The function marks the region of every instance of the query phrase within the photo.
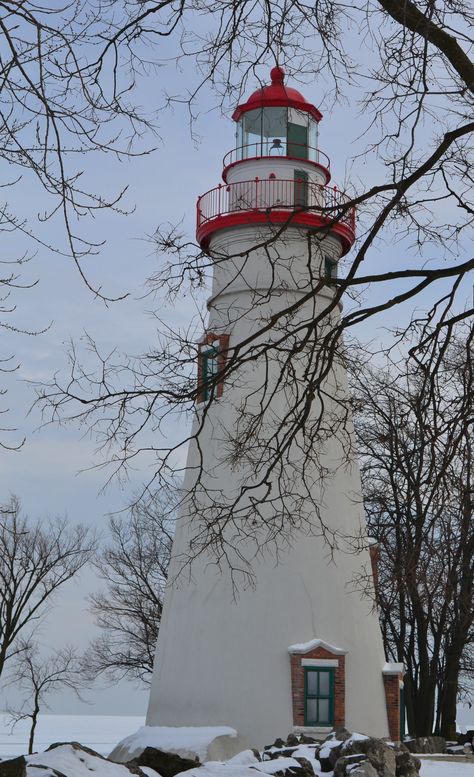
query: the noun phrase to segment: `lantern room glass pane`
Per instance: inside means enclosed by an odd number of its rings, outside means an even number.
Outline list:
[[[288,140],[287,155],[295,158],[304,159],[308,159],[308,113],[291,108],[288,115]]]
[[[262,156],[281,156],[286,154],[287,126],[287,117],[288,111],[286,107],[272,107],[263,109],[262,136]]]
[[[258,109],[244,113],[242,118],[243,128],[243,141],[242,158],[250,158],[262,155],[261,145],[262,139],[262,109]]]
[[[310,118],[308,128],[308,159],[315,162],[319,162],[318,156],[318,152],[317,148],[318,144],[318,123],[314,119]]]

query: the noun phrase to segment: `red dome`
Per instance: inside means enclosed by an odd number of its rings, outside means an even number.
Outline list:
[[[284,80],[285,74],[283,69],[278,66],[273,68],[270,73],[271,81],[271,85],[266,86],[256,90],[249,98],[246,103],[238,106],[235,110],[232,116],[234,121],[238,121],[243,113],[255,109],[262,107],[291,107],[308,112],[318,123],[322,117],[321,112],[312,104],[307,102],[301,93],[295,89],[284,86]]]

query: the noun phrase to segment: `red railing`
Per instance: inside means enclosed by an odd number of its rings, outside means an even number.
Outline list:
[[[350,197],[333,187],[316,184],[306,180],[263,179],[256,178],[252,180],[220,185],[202,195],[197,202],[197,228],[220,216],[242,212],[267,212],[287,210],[297,213],[313,213],[324,217],[329,223],[333,221],[344,225],[355,233],[355,207],[350,207]]]
[[[268,140],[245,145],[236,148],[227,153],[224,157],[223,162],[224,169],[238,162],[251,159],[271,157],[275,159],[282,158],[300,159],[305,162],[312,162],[321,166],[328,170],[330,169],[330,162],[329,158],[325,153],[314,147],[304,144],[300,144],[281,140],[278,145],[275,145],[275,140]]]

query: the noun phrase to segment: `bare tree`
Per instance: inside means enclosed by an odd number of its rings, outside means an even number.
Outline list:
[[[12,497],[9,503],[0,507],[0,677],[3,673],[6,663],[26,650],[24,636],[28,635],[44,614],[58,589],[75,576],[90,560],[96,548],[96,542],[93,532],[81,526],[69,526],[65,519],[33,521],[21,514],[20,503],[16,497]]]
[[[39,715],[41,710],[48,707],[47,698],[62,690],[70,690],[81,700],[80,690],[87,685],[83,675],[79,658],[74,648],[70,646],[58,650],[48,657],[42,656],[40,646],[35,643],[23,643],[15,664],[15,669],[9,680],[9,684],[15,684],[16,688],[26,691],[29,695],[18,710],[9,712],[14,727],[20,721],[29,719],[31,721],[28,746],[28,754],[33,753],[35,733]]]
[[[141,500],[131,510],[128,519],[112,518],[109,523],[110,538],[109,543],[101,552],[95,563],[101,578],[106,584],[106,591],[93,594],[90,598],[97,625],[102,631],[102,635],[93,641],[83,660],[84,669],[91,678],[103,675],[113,681],[126,677],[150,683],[162,610],[173,536],[173,504],[158,494],[154,494],[146,500]]]
[[[212,5],[193,0],[188,3],[147,3],[117,27],[105,50],[119,62],[125,57],[132,70],[139,66],[138,43],[152,43],[154,62],[159,62],[159,38],[179,31],[181,48],[176,58],[191,56],[198,62],[200,82],[183,97],[193,114],[200,85],[210,82],[219,89],[223,103],[238,96],[264,62],[280,60],[293,78],[321,78],[337,100],[347,100],[351,111],[362,110],[367,117],[365,158],[378,163],[370,181],[360,182],[358,193],[326,200],[317,206],[327,225],[307,231],[307,275],[299,300],[268,314],[268,300],[279,291],[273,287],[254,292],[250,303],[257,326],[245,340],[231,343],[217,373],[208,379],[207,399],[190,435],[175,445],[157,439],[179,409],[192,413],[203,388],[194,378],[203,321],[183,332],[164,333],[159,345],[138,358],[103,355],[100,346],[91,341],[89,358],[96,358],[96,371],[73,350],[68,375],[59,375],[40,395],[48,421],[72,420],[89,426],[97,435],[112,475],[123,473],[142,458],[143,468],[154,466],[149,486],[166,490],[174,473],[181,446],[191,443],[199,450],[208,410],[218,397],[219,385],[237,386],[254,364],[265,375],[268,364],[279,365],[276,383],[263,379],[257,393],[258,413],[245,400],[236,410],[238,425],[222,435],[227,464],[243,473],[239,493],[228,499],[224,493],[211,493],[202,471],[197,471],[189,506],[198,526],[190,555],[212,552],[220,565],[235,561],[248,574],[252,560],[267,546],[274,548],[294,530],[321,531],[332,544],[338,542],[321,522],[317,502],[305,501],[317,476],[322,488],[328,472],[308,473],[306,466],[328,438],[338,438],[348,460],[353,454],[347,403],[334,391],[335,367],[345,357],[343,339],[361,323],[397,308],[405,317],[394,340],[402,338],[414,315],[420,335],[413,347],[421,360],[440,342],[449,342],[454,323],[473,314],[465,283],[474,261],[464,244],[473,216],[471,149],[474,67],[469,58],[472,42],[467,31],[473,15],[465,6],[442,3],[377,0],[349,7],[333,0],[311,7],[296,0],[278,0],[274,3],[216,0]],[[172,296],[204,287],[213,269],[225,268],[230,283],[252,264],[256,251],[265,252],[269,275],[274,277],[294,214],[289,208],[287,223],[272,228],[270,213],[266,233],[259,245],[235,256],[214,251],[211,257],[177,229],[159,229],[154,237],[158,254],[169,256],[151,280],[154,291]],[[340,278],[328,280],[318,269],[319,243],[335,223],[349,218],[357,206],[359,238]],[[290,397],[286,416],[274,420],[273,409],[278,391]],[[390,245],[394,256],[388,269],[380,260],[380,247]],[[235,545],[242,540],[250,550],[247,558],[235,558]],[[427,305],[427,312],[412,313],[414,302]],[[203,17],[207,32],[192,24]],[[98,58],[98,72],[103,72],[106,59]],[[345,309],[337,315],[343,297]],[[295,473],[295,449],[299,472]]]
[[[452,740],[456,732],[456,705],[463,685],[464,699],[471,691],[461,679],[470,663],[474,641],[474,559],[472,426],[474,422],[472,400],[474,385],[473,332],[461,327],[447,351],[440,347],[431,357],[429,364],[438,363],[434,372],[413,358],[385,369],[370,368],[359,361],[351,375],[356,405],[356,428],[362,466],[363,488],[369,531],[379,542],[379,580],[377,597],[386,652],[393,660],[405,663],[405,699],[410,734],[429,735],[433,729]]]

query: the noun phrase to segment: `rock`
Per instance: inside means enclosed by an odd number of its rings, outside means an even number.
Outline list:
[[[189,759],[183,758],[176,754],[164,752],[155,748],[147,747],[143,751],[139,756],[126,764],[129,770],[131,766],[143,766],[148,767],[158,772],[161,777],[174,777],[175,775],[193,768],[201,766],[198,760],[194,761]]]
[[[377,777],[377,773],[376,771],[370,762],[366,760],[362,762],[354,768],[350,770],[350,777]]]
[[[358,765],[368,761],[364,754],[359,753],[355,754],[342,756],[338,758],[334,766],[334,777],[346,777],[346,775],[352,775],[355,770],[356,765]],[[375,772],[376,776],[377,772]]]
[[[464,734],[458,734],[457,736],[457,740],[459,744],[463,745],[467,743],[472,745],[474,742],[474,730],[469,730]]]
[[[460,755],[464,754],[464,749],[466,745],[448,743],[446,747],[446,752],[447,754],[456,755]],[[466,747],[470,747],[469,743]]]
[[[337,727],[327,736],[325,741],[336,740],[343,742],[350,738],[353,735],[344,727],[341,726]]]
[[[286,745],[290,747],[294,747],[299,745],[299,743],[300,743],[298,738],[294,733],[290,733],[287,738]]]
[[[343,742],[332,739],[331,740],[324,742],[317,756],[320,762],[322,772],[331,772],[334,768],[334,766],[341,754]]]
[[[294,773],[299,777],[314,777],[315,773],[312,764],[307,759],[303,757],[295,756],[295,760],[301,765],[301,769]]]
[[[48,752],[60,747],[67,746],[71,747],[74,750],[81,750],[89,755],[104,760],[108,760],[96,751],[88,747],[83,745],[76,741],[69,741],[67,742],[57,742],[50,745],[44,752]]]
[[[396,752],[396,777],[419,777],[419,773],[422,762],[407,751]]]
[[[268,749],[263,750],[263,755],[265,756],[265,760],[274,760],[279,758],[283,758],[293,757],[294,752],[296,748],[292,747],[290,748]]]
[[[26,762],[24,757],[20,755],[20,757],[4,761],[0,761],[0,777],[26,777]]]
[[[318,740],[305,734],[301,734],[299,739],[299,743],[302,744],[318,744]]]
[[[396,756],[394,750],[388,746],[386,742],[380,739],[353,734],[350,738],[343,743],[340,756],[344,756],[361,754],[365,755],[380,777],[395,777],[396,773]]]
[[[446,741],[444,738],[437,736],[430,736],[428,737],[420,737],[408,739],[405,740],[405,744],[411,753],[428,754],[441,754],[445,752],[446,748]]]

